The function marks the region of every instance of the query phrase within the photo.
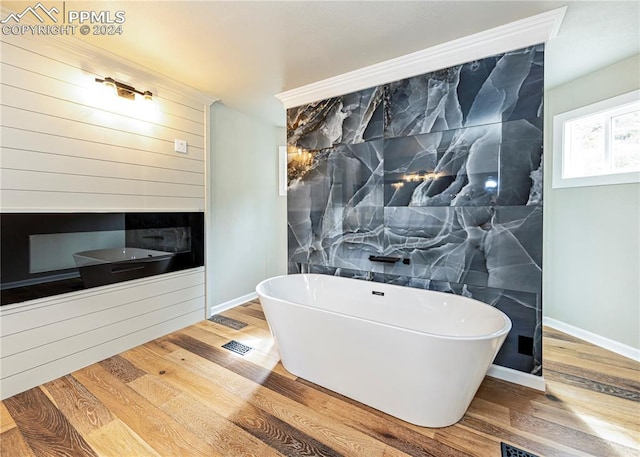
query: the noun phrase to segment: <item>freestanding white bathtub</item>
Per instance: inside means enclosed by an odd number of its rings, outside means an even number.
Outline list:
[[[428,427],[444,427],[458,422],[466,411],[492,362],[511,328],[511,321],[504,313],[484,303],[457,295],[332,276],[312,274],[298,274],[271,278],[260,283],[256,289],[267,320],[278,348],[283,366],[293,374],[413,424]]]

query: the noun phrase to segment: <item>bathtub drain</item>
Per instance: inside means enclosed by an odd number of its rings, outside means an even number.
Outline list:
[[[536,455],[528,452],[502,442],[501,445],[502,457],[539,457]]]
[[[240,355],[244,355],[252,349],[251,347],[245,345],[234,340],[232,340],[227,343],[221,346],[224,348],[233,352],[240,354]]]

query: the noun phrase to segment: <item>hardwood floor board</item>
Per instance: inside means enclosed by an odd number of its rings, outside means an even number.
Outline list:
[[[351,403],[346,403],[336,398],[331,398],[326,404],[323,413],[329,415],[335,419],[345,421],[357,430],[385,444],[415,457],[439,457],[470,456],[468,453],[439,442],[435,438],[436,429],[429,429],[427,434],[412,429],[412,425],[396,419],[378,411],[374,412],[354,405],[350,409]],[[431,433],[434,437],[429,437]]]
[[[158,339],[148,342],[143,345],[144,346],[160,355],[164,355],[180,349],[180,348],[172,344],[167,337],[168,336],[164,336]]]
[[[490,438],[469,429],[457,426],[451,426],[436,430],[434,438],[438,441],[447,444],[452,447],[462,449],[470,455],[477,457],[496,456],[500,456],[500,440],[494,437]]]
[[[314,439],[295,428],[267,413],[256,408],[248,408],[247,406],[246,411],[240,411],[234,414],[231,419],[234,423],[275,449],[282,454],[289,457],[296,457],[301,455],[305,455],[323,457],[338,457],[342,455],[329,446]]]
[[[636,382],[640,382],[640,372],[625,365],[621,366],[614,364],[609,364],[584,358],[576,358],[571,351],[560,350],[550,350],[542,357],[549,361],[553,361],[571,367],[575,370],[584,370],[593,373],[605,373],[609,376],[630,380]],[[549,374],[545,372],[545,378],[553,379],[553,373]]]
[[[239,341],[243,338],[251,340],[255,342],[261,342],[271,337],[269,330],[251,325],[248,325],[239,330],[235,330],[217,323],[208,320],[205,324],[213,329],[217,334]]]
[[[144,357],[144,363],[137,365],[149,372],[164,372],[161,376],[163,381],[169,382],[176,386],[181,386],[193,397],[193,401],[202,403],[210,407],[212,411],[221,416],[227,418],[247,432],[266,442],[285,455],[294,455],[292,449],[317,452],[317,455],[341,455],[325,446],[318,446],[315,440],[299,431],[292,435],[291,426],[284,426],[282,421],[262,411],[238,397],[214,384],[215,372],[209,370],[201,376],[178,365],[177,362],[183,362],[180,354],[172,353],[171,357],[176,356],[176,361],[160,360],[159,356],[150,352],[141,356],[139,347],[135,350],[128,351],[124,356],[133,356],[135,351],[136,360]]]
[[[92,448],[39,388],[33,388],[9,398],[4,401],[6,407],[13,418],[24,440],[36,456],[49,456],[53,457],[68,456],[97,456]]]
[[[281,454],[230,421],[216,413],[185,393],[175,398],[162,406],[163,410],[177,421],[205,440],[221,454],[227,456],[277,457]]]
[[[170,360],[165,359],[152,352],[146,352],[145,348],[137,348],[133,351],[129,351],[124,355],[134,358],[139,366],[148,372],[163,373],[156,375],[160,382],[166,383],[175,388],[187,393],[198,401],[206,405],[222,417],[228,417],[245,405],[241,400],[224,390],[217,389],[211,380],[196,376],[190,371]]]
[[[265,331],[251,326],[248,326],[240,330],[234,330],[212,322],[208,321],[196,324],[197,327],[213,333],[222,338],[226,338],[228,340],[234,340],[258,350],[269,353],[273,347],[273,342],[270,336],[264,336]],[[243,332],[246,328],[247,332]]]
[[[544,326],[544,334],[548,343],[552,340],[558,340],[571,342],[583,344],[584,341],[572,336],[565,333],[559,331],[550,327]]]
[[[218,388],[227,390],[233,395],[300,430],[318,441],[335,443],[334,447],[336,451],[346,455],[369,457],[380,457],[383,451],[383,446],[378,442],[346,425],[342,422],[323,415],[317,411],[261,386],[235,373],[185,350],[184,353],[175,353],[167,357],[180,363],[194,374],[215,383]]]
[[[412,457],[410,455],[390,446],[386,446],[382,457]]]
[[[640,373],[640,369],[638,362],[605,349],[580,340],[571,342],[547,338],[543,347],[543,355],[548,351],[551,354],[570,354],[572,359],[571,365],[577,365],[582,364],[587,368],[595,366],[601,366],[614,368],[616,367],[632,371],[636,373]]]
[[[279,360],[274,342],[269,338],[264,338],[258,339],[252,336],[242,335],[237,335],[232,339],[228,335],[217,333],[214,327],[206,325],[197,325],[184,329],[183,334],[191,335],[195,338],[205,342],[212,346],[219,347],[226,343],[231,339],[238,341],[238,342],[249,346],[254,350],[244,355],[245,357],[254,352],[259,352],[264,355],[267,355],[277,361]]]
[[[266,318],[259,304],[252,304],[252,305],[248,307],[241,310],[239,311],[244,314],[249,315],[255,318],[260,319],[266,322]]]
[[[128,383],[129,387],[158,407],[170,401],[174,398],[182,394],[182,390],[173,387],[163,382],[154,375],[146,374]],[[154,401],[149,400],[149,399],[153,399]]]
[[[171,363],[172,367],[167,366],[167,361],[152,352],[147,352],[144,365],[145,369],[163,374],[145,376],[157,386],[153,389],[144,389],[140,391],[141,395],[163,411],[174,420],[195,434],[217,452],[225,456],[239,455],[274,456],[279,455],[252,436],[225,419],[245,407],[245,403],[240,399],[216,389],[209,376],[199,377],[175,363]],[[161,396],[154,395],[153,390],[157,390],[160,385],[164,386],[164,390],[178,393],[167,401]],[[129,385],[141,382],[140,378]],[[134,355],[139,360],[140,354]],[[244,441],[244,451],[241,445]],[[166,357],[176,355],[172,353]]]
[[[304,390],[289,378],[265,369],[244,360],[239,356],[209,345],[187,335],[179,335],[172,340],[175,344],[208,360],[218,364],[254,382],[284,395],[305,405]]]
[[[275,370],[281,374],[285,374],[275,367],[279,364],[279,357],[272,344],[269,349],[265,351],[266,344],[261,343],[258,348],[255,348],[243,356],[243,359],[256,364],[268,370]],[[184,330],[182,332],[211,346],[220,347],[230,340],[202,327],[193,326]],[[286,372],[286,375],[293,376]]]
[[[498,405],[502,408],[513,409],[524,412],[532,413],[531,400],[544,401],[544,393],[531,389],[523,388],[504,381],[489,377],[485,377],[475,396],[476,399],[481,399],[494,404]]]
[[[489,437],[499,437],[501,441],[519,448],[533,453],[542,457],[596,457],[560,443],[551,441],[530,431],[531,433],[510,427],[503,427],[497,424],[471,416],[465,415],[458,424],[459,425],[488,436]]]
[[[559,409],[546,404],[541,404],[533,401],[533,417],[591,434],[597,433],[597,435],[609,441],[628,447],[636,449],[640,449],[640,429],[632,430],[587,414],[579,414],[574,411]]]
[[[36,457],[33,451],[29,446],[20,432],[16,427],[9,429],[0,434],[0,455],[8,457]]]
[[[96,364],[73,373],[74,377],[80,381],[118,417],[157,452],[161,455],[169,456],[173,455],[216,456],[221,455],[216,453],[200,439],[182,426],[176,423],[162,411],[152,405],[145,399],[98,364]]]
[[[571,373],[547,369],[546,372],[553,376],[553,379],[557,381],[561,380],[563,384],[570,385],[583,389],[634,402],[640,402],[640,390],[634,389],[628,389],[622,388],[603,382],[598,382],[582,376],[578,376]]]
[[[532,416],[521,414],[515,411],[511,411],[511,418],[512,426],[519,430],[528,431],[535,430],[535,433],[548,439],[562,443],[570,447],[595,456],[603,456],[612,455],[620,457],[637,457],[637,452],[632,449],[613,443],[609,442],[591,434],[565,426],[551,423],[545,420],[536,418]]]
[[[119,419],[116,418],[108,424],[86,435],[87,440],[99,456],[104,457],[135,457],[163,457]]]
[[[615,367],[632,370],[640,374],[640,370],[638,367],[638,363],[632,360],[607,351],[603,352],[592,352],[589,351],[580,353],[580,360],[588,360],[599,364],[607,369],[610,367]]]
[[[79,433],[84,435],[100,428],[112,421],[114,417],[106,406],[102,403],[72,376],[67,375],[47,383],[41,388],[46,389],[48,396],[54,400],[56,406]]]
[[[117,355],[101,361],[100,365],[124,383],[130,382],[146,374],[144,371],[140,370],[127,360]]]
[[[580,368],[570,364],[557,362],[550,359],[545,365],[545,370],[550,370],[556,373],[574,375],[596,383],[607,384],[618,389],[625,390],[634,395],[627,395],[632,400],[635,396],[638,401],[638,392],[640,392],[640,373],[635,373],[635,376],[625,377],[616,376],[603,372],[595,367],[588,369]]]
[[[223,316],[238,320],[246,323],[254,327],[269,331],[268,324],[264,318],[258,318],[250,314],[251,309],[247,308],[242,310],[234,309],[227,310],[222,313]]]
[[[579,414],[584,414],[595,415],[606,421],[628,428],[639,427],[640,405],[637,403],[584,389],[555,381],[547,381],[547,393],[558,398],[567,405],[566,409],[572,410]]]
[[[14,421],[3,402],[0,402],[0,434],[10,430],[16,427],[15,421]]]
[[[510,412],[509,408],[483,399],[476,396],[470,405],[467,414],[470,414],[480,418],[490,418],[495,422],[499,423],[506,426],[510,425]]]

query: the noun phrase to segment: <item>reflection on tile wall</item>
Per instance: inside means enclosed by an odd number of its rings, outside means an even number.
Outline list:
[[[289,177],[288,210],[290,272],[315,272],[348,276],[470,296],[499,308],[510,316],[514,327],[494,363],[529,373],[541,374],[542,159],[543,45],[537,45],[288,110]],[[384,264],[368,261],[370,254],[410,258],[410,264]]]

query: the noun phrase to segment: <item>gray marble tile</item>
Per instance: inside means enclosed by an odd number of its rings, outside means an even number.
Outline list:
[[[539,45],[513,51],[388,84],[385,88],[385,138],[414,135],[433,132],[542,116],[544,45]]]
[[[457,283],[468,282],[479,285],[487,285],[489,274],[483,249],[486,236],[492,228],[491,222],[493,213],[490,207],[431,207],[427,208],[417,207],[387,207],[384,214],[385,226],[385,255],[411,259],[408,266],[399,262],[388,268],[386,272],[390,274]]]
[[[312,103],[287,110],[287,116],[288,146],[308,150],[316,150],[325,149],[340,144],[355,144],[383,137],[383,112],[382,108],[383,92],[382,86],[371,88],[318,102]]]
[[[502,135],[502,124],[489,125],[386,140],[384,148],[385,190],[385,205],[392,206],[487,206],[496,204],[499,187],[499,163]]]
[[[513,290],[541,293],[542,285],[542,206],[526,206],[524,207],[497,207],[491,230],[487,234],[484,243],[484,249],[488,274],[488,286]]]
[[[385,140],[384,151],[384,166],[385,206],[440,206],[539,205],[542,201],[541,189],[542,183],[542,120],[537,118],[532,120],[520,120],[498,124],[494,124]]]
[[[427,208],[409,207],[386,207],[384,213],[384,228],[385,232],[384,255],[411,259],[409,266],[399,262],[388,268],[387,273],[443,281],[539,293],[541,288],[541,242],[542,212],[540,207],[431,207]]]
[[[289,261],[345,268],[364,268],[369,263],[368,256],[381,254],[383,238],[382,140],[353,145],[340,145],[330,150],[320,158],[311,171],[303,178],[290,185],[288,195]]]

